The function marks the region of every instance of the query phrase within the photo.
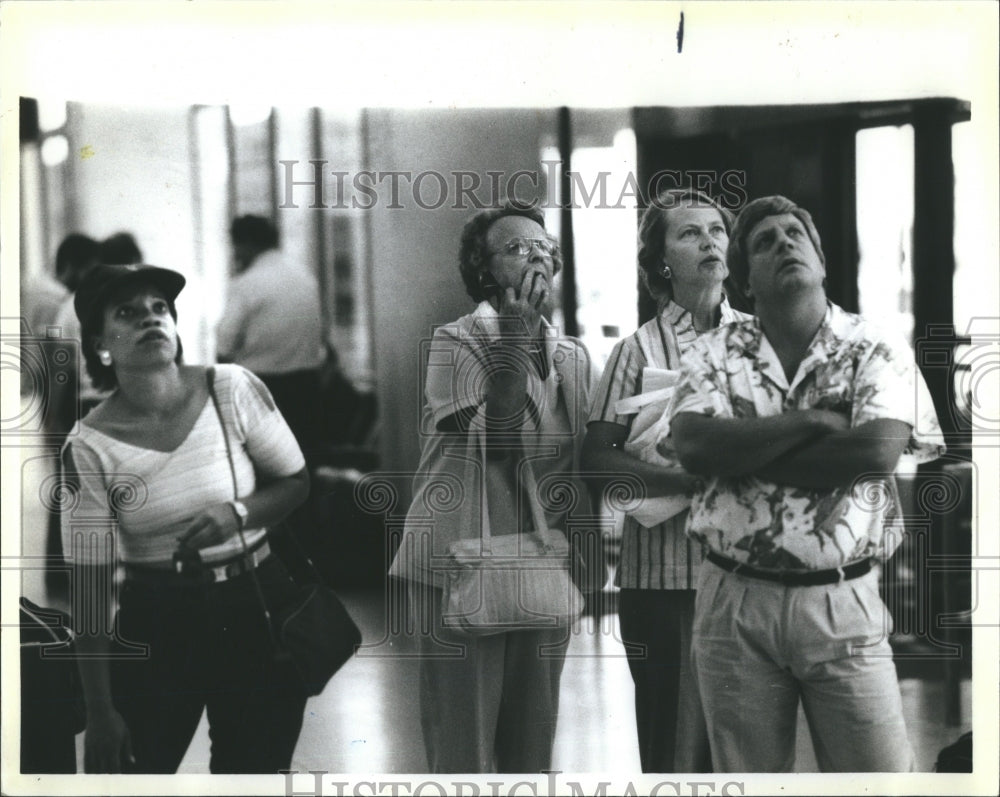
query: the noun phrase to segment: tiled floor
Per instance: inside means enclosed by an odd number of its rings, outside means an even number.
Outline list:
[[[412,657],[412,641],[403,636],[386,637],[385,602],[377,591],[342,595],[363,630],[366,647],[336,675],[322,695],[309,701],[303,730],[293,761],[293,770],[319,770],[342,773],[412,773],[426,770],[416,701],[417,663]],[[609,614],[598,624],[588,617],[572,637],[562,681],[561,707],[553,757],[553,768],[565,772],[639,772],[639,762],[632,705],[632,684],[617,633],[617,621]],[[904,710],[919,771],[931,771],[939,749],[971,727],[971,681],[962,683],[962,726],[949,728],[943,721],[943,686],[940,680],[906,678],[901,681]],[[207,772],[208,744],[207,727],[203,722],[182,766],[182,772]],[[796,770],[802,772],[817,772],[806,725],[800,712]]]
[[[319,770],[334,773],[416,773],[426,770],[416,699],[417,666],[411,638],[386,635],[386,600],[381,589],[341,594],[363,631],[365,646],[336,676],[322,695],[311,700],[292,767],[298,771]],[[604,616],[598,625],[588,617],[573,634],[562,680],[561,709],[554,750],[553,768],[565,772],[639,772],[632,703],[632,684],[617,633],[617,623],[613,614]],[[971,727],[971,681],[961,682],[961,725],[950,727],[944,723],[944,686],[936,670],[927,667],[923,677],[904,677],[901,682],[904,709],[919,771],[931,771],[938,751]],[[34,488],[51,469],[51,458],[25,455],[22,529],[24,556],[37,556],[44,551],[44,520]],[[207,773],[209,743],[204,719],[180,769],[188,773]],[[797,771],[815,771],[815,763],[804,721],[799,722]],[[25,595],[46,602],[40,569],[23,572],[22,589]],[[82,735],[77,746],[82,755]]]

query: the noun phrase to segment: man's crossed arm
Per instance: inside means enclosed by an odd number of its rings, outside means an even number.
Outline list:
[[[741,419],[707,417],[696,413],[680,412],[671,422],[674,447],[681,462],[691,473],[728,477],[752,475],[777,483],[806,488],[822,489],[849,485],[860,475],[868,473],[886,476],[893,472],[910,436],[911,427],[903,421],[878,418],[851,429],[845,416],[828,410],[809,409],[789,411],[776,416]]]

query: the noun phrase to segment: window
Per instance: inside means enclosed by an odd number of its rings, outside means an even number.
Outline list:
[[[881,127],[858,131],[856,141],[856,179],[857,227],[859,254],[858,273],[858,299],[860,313],[899,331],[912,342],[914,323],[912,308],[913,277],[912,270],[912,236],[914,197],[914,142],[912,125]]]

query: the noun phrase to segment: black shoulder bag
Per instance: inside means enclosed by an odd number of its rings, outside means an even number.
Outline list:
[[[343,605],[332,590],[323,585],[313,563],[301,548],[299,550],[309,565],[314,581],[300,587],[294,599],[287,605],[271,611],[268,607],[257,574],[250,561],[250,556],[241,525],[239,533],[244,555],[251,566],[249,571],[278,660],[291,662],[305,693],[311,696],[319,695],[332,677],[352,656],[362,640],[360,631]],[[233,485],[234,497],[238,500],[236,476],[227,428],[214,387],[214,369],[208,369],[208,385],[211,398],[222,429]]]

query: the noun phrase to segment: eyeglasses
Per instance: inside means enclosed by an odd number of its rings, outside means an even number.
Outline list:
[[[554,256],[558,249],[558,244],[555,240],[546,238],[545,239],[516,237],[509,240],[496,252],[490,254],[499,254],[523,257],[528,255],[531,251],[532,247],[537,247],[542,254],[548,256]]]

